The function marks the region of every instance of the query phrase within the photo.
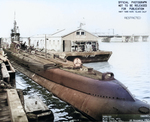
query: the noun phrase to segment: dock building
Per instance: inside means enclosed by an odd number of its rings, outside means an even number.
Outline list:
[[[98,37],[95,35],[87,31],[82,29],[78,29],[74,31],[69,31],[65,29],[61,30],[56,32],[56,33],[45,35],[37,35],[29,38],[30,40],[30,45],[28,40],[27,45],[34,46],[35,48],[39,48],[41,49],[46,47],[47,51],[67,52],[73,52],[78,51],[76,52],[91,51],[95,51],[99,49],[98,44]],[[92,47],[94,48],[90,48],[90,46]]]
[[[45,52],[59,57],[63,59],[68,59],[66,60],[74,61],[75,58],[80,58],[84,63],[91,62],[99,62],[108,61],[112,53],[111,51],[103,51],[99,50],[99,48],[98,37],[95,35],[81,28],[78,29],[73,31],[69,31],[65,29],[58,31],[57,32],[50,35],[40,35],[33,37],[29,38],[28,43],[29,41],[28,45],[32,46],[37,49],[45,51]]]

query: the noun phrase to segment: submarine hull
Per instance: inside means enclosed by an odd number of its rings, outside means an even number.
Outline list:
[[[114,78],[112,78],[109,80],[97,80],[90,78],[89,78],[68,72],[56,67],[44,67],[45,65],[30,58],[19,54],[11,53],[7,54],[11,54],[11,58],[13,58],[18,64],[22,65],[25,69],[18,68],[20,71],[36,82],[50,91],[55,95],[64,101],[70,104],[77,109],[86,115],[89,116],[95,120],[102,120],[103,115],[117,114],[118,115],[125,115],[131,114],[129,115],[142,114],[149,114],[149,108],[150,108],[149,104],[143,102],[132,97],[132,96],[128,90],[118,81]]]

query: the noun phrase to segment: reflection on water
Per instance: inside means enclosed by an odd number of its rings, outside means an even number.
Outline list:
[[[150,42],[139,42],[137,43],[101,43],[100,45],[100,49],[103,50],[108,50],[113,52],[113,53],[109,61],[107,62],[88,63],[84,64],[85,66],[94,68],[95,69],[102,72],[113,72],[116,78],[126,86],[128,87],[129,91],[131,91],[131,93],[135,95],[135,97],[141,100],[144,100],[150,103],[150,55],[150,51],[149,46],[150,48]],[[69,105],[53,95],[53,94],[40,86],[34,82],[24,75],[18,72],[16,76],[17,86],[17,88],[23,89],[25,94],[31,95],[35,94],[39,96],[44,102],[53,112],[55,117],[55,121],[81,121],[79,120],[87,121],[87,119],[83,117],[80,113],[76,111]]]
[[[47,91],[47,90],[36,83],[27,77],[23,74],[19,72],[17,72],[16,75],[16,87],[23,90],[24,95],[34,95],[34,94],[39,96],[42,100],[49,108],[49,109],[53,111],[54,115],[54,121],[88,121],[88,119],[80,114],[80,113],[76,111],[73,107],[69,105],[65,102],[54,96],[51,92]]]

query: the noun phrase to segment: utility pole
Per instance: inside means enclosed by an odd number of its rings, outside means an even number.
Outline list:
[[[45,58],[47,58],[47,44],[46,33],[45,36]]]

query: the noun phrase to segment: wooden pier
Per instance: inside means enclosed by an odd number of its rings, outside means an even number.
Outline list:
[[[28,120],[25,112],[22,105],[20,100],[16,89],[4,89],[6,90],[1,90],[0,93],[0,121],[3,122],[28,122]]]
[[[16,89],[15,73],[15,69],[12,66],[7,57],[3,56],[4,52],[3,54],[1,47],[0,50],[0,122],[32,122],[34,121],[39,122],[48,121],[46,122],[52,121],[54,120],[54,116],[51,110],[49,110],[49,108],[37,97],[33,99],[33,98],[26,96],[24,100],[24,98],[22,90]]]
[[[10,109],[11,117],[11,121],[14,122],[28,122],[28,120],[25,112],[22,105],[20,100],[16,89],[7,89],[8,103]]]
[[[15,88],[15,71],[14,69],[7,58],[2,55],[2,53],[1,52],[0,59],[0,121],[5,122],[28,122],[28,120],[22,104],[17,91]]]
[[[7,100],[7,91],[0,91],[0,121],[6,122],[10,122],[11,120],[10,108],[9,108]]]

